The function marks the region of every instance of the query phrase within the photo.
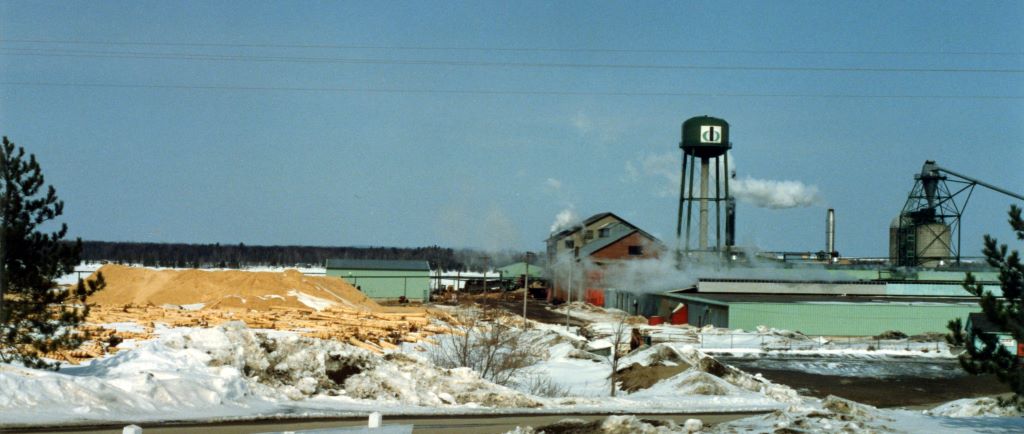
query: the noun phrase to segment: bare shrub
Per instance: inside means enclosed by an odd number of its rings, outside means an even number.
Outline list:
[[[539,396],[556,398],[572,396],[571,388],[560,385],[552,381],[551,378],[542,374],[537,373],[530,375],[526,375],[524,379],[517,381],[517,389],[535,396]]]
[[[617,320],[612,330],[612,336],[609,338],[611,342],[611,350],[609,356],[609,360],[611,371],[609,376],[610,384],[610,397],[616,397],[618,377],[619,375],[618,370],[620,358],[624,355],[621,350],[622,344],[626,342],[631,331],[631,327],[627,324],[628,315],[622,312]]]
[[[539,362],[545,353],[545,349],[528,336],[526,332],[512,325],[513,319],[505,320],[499,312],[491,310],[465,309],[455,316],[459,324],[451,327],[453,336],[443,340],[430,351],[430,357],[435,365],[447,368],[468,367],[479,373],[481,377],[497,384],[507,386],[511,385],[523,370]]]

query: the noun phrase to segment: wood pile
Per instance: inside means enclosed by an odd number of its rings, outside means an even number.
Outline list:
[[[126,339],[148,340],[154,337],[154,330],[158,323],[171,327],[212,327],[230,321],[243,321],[249,328],[292,331],[304,336],[347,343],[377,353],[398,348],[399,343],[434,342],[428,337],[438,334],[450,332],[449,327],[436,323],[456,321],[450,315],[437,311],[418,308],[396,308],[379,312],[333,307],[320,311],[309,308],[275,306],[266,310],[247,310],[234,308],[190,310],[169,308],[150,305],[126,305],[119,306],[101,305],[92,308],[89,318],[90,324],[81,328],[91,334],[93,340],[76,350],[47,354],[48,358],[66,361],[73,364],[117,351],[117,346],[107,344]],[[111,323],[136,323],[142,330],[137,332],[119,331],[101,325]]]

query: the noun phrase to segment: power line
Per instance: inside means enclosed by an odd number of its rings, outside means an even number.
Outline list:
[[[897,95],[875,94],[819,94],[773,93],[693,92],[640,92],[618,91],[567,91],[519,90],[453,89],[324,87],[237,86],[215,85],[154,84],[92,83],[11,81],[2,81],[0,85],[11,86],[43,87],[102,88],[188,90],[320,92],[399,94],[491,95],[518,96],[603,96],[626,97],[711,97],[734,98],[806,98],[829,99],[919,99],[992,100],[1023,100],[1024,96],[1008,95]]]
[[[603,69],[725,71],[794,72],[860,72],[883,73],[983,73],[1016,74],[1024,73],[1024,69],[1004,68],[952,68],[864,67],[821,67],[742,65],[678,65],[602,63],[567,63],[509,62],[418,59],[384,59],[362,58],[271,56],[231,55],[186,53],[131,52],[1,48],[5,55],[20,56],[149,59],[220,61],[351,64],[370,65],[440,66],[477,67],[534,68],[583,69]]]
[[[804,55],[916,55],[999,56],[1024,56],[1024,51],[972,51],[968,50],[950,51],[902,50],[766,50],[740,49],[648,49],[626,48],[568,48],[546,47],[501,47],[389,45],[353,44],[284,44],[262,43],[187,42],[135,41],[128,41],[56,39],[0,39],[0,43],[16,43],[127,46],[255,48],[314,49],[348,49],[371,50],[420,51],[464,51],[487,52],[542,52],[565,53],[636,53],[659,54],[781,54]]]

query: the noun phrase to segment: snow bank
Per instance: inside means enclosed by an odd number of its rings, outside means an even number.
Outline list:
[[[703,379],[703,385],[692,385],[693,390],[713,390],[724,392],[720,394],[735,394],[736,388],[762,395],[775,401],[793,403],[802,401],[800,395],[790,387],[773,383],[759,375],[753,375],[723,363],[693,347],[688,345],[658,344],[624,358],[619,362],[624,370],[634,364],[645,366],[659,365],[664,366],[677,366],[681,364],[690,368],[684,372],[661,381],[646,391],[633,393],[642,397],[647,393],[657,393],[671,388],[689,390],[681,385],[695,382],[702,383],[698,379]],[[711,383],[706,379],[709,375],[733,387],[718,387],[721,383],[716,381]]]
[[[811,400],[761,416],[752,417],[717,425],[710,431],[723,433],[744,432],[837,432],[860,433],[906,433],[929,432],[933,433],[1024,432],[1024,418],[1015,417],[989,418],[963,418],[941,417],[915,411],[882,409],[832,396],[820,401]]]
[[[137,348],[85,365],[65,368],[59,372],[41,371],[3,365],[0,369],[0,424],[7,426],[95,421],[195,420],[285,414],[307,411],[324,414],[386,406],[391,408],[412,407],[537,407],[542,404],[522,393],[486,382],[470,370],[442,370],[416,357],[396,353],[384,357],[344,344],[283,333],[270,334],[252,331],[237,321],[214,328],[202,329],[183,328],[164,330],[157,340],[141,343]]]
[[[982,398],[964,399],[952,401],[934,408],[924,413],[936,416],[957,417],[1019,417],[1024,416],[1024,412],[1012,405],[1006,406],[1002,406],[996,398],[990,397],[984,397]]]

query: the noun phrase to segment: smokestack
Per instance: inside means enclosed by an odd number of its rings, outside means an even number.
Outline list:
[[[736,203],[734,197],[728,197],[726,203],[725,241],[725,244],[728,249],[735,245],[735,209]]]
[[[827,212],[826,233],[826,252],[828,256],[828,262],[830,263],[834,262],[836,256],[835,249],[835,218],[834,209],[829,208]]]

